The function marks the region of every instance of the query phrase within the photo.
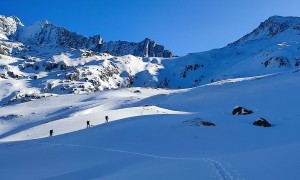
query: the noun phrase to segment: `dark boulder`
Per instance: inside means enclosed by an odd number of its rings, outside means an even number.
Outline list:
[[[251,114],[254,112],[251,110],[249,110],[243,107],[238,106],[234,108],[232,112],[232,115],[246,115]]]
[[[270,127],[271,127],[271,125],[266,119],[262,118],[258,119],[257,121],[253,122],[253,125],[257,126]]]
[[[22,77],[23,76],[19,75],[12,71],[7,71],[7,75],[12,78],[17,79]]]
[[[214,123],[206,121],[201,121],[201,124],[204,126],[216,126]]]
[[[134,93],[141,93],[141,91],[139,90],[135,90]]]
[[[45,62],[43,65],[44,66],[46,71],[51,71],[53,69],[58,68],[58,63],[49,61]]]
[[[86,58],[91,57],[95,55],[93,51],[89,50],[90,51],[86,51],[81,54],[81,58],[82,57]]]

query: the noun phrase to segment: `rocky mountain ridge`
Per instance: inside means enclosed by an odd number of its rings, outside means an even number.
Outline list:
[[[256,40],[268,39],[285,32],[290,34],[294,31],[299,33],[300,27],[300,17],[286,17],[276,16],[272,16],[263,22],[255,29],[250,33],[246,35],[240,39],[230,44],[230,45],[234,45],[244,43],[249,41]]]
[[[300,63],[300,29],[296,28],[300,25],[299,18],[275,16],[268,19],[252,32],[226,47],[198,53],[192,53],[182,57],[162,58],[166,55],[164,49],[148,38],[140,43],[132,43],[121,41],[104,43],[100,36],[88,38],[44,22],[22,29],[23,24],[14,17],[7,18],[7,22],[0,25],[1,38],[0,43],[0,84],[4,90],[0,93],[0,105],[24,102],[34,99],[52,95],[67,94],[72,93],[77,94],[129,87],[169,88],[174,89],[188,88],[208,84],[220,84],[225,80],[257,76],[262,76],[298,70]],[[127,55],[117,56],[113,54],[129,54]],[[35,27],[42,27],[43,31]],[[77,39],[81,39],[79,44]]]
[[[147,38],[139,43],[120,41],[104,42],[101,36],[97,35],[90,37],[86,37],[82,35],[70,31],[65,28],[57,26],[47,21],[37,22],[28,26],[23,25],[19,18],[14,17],[10,17],[0,16],[0,29],[1,39],[9,40],[22,43],[25,45],[35,49],[46,48],[54,49],[67,48],[82,49],[91,50],[100,53],[105,52],[111,54],[115,56],[121,56],[130,54],[132,55],[144,57],[172,57],[172,53],[169,51],[164,49],[165,46],[159,45],[154,41]]]

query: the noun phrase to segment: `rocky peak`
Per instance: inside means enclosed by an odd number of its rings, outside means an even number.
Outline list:
[[[57,26],[53,24],[46,20],[37,22],[25,27],[17,17],[8,17],[0,16],[0,39],[10,40],[20,42],[29,47],[38,50],[39,48],[48,49],[56,49],[61,52],[61,47],[65,48],[82,49],[87,49],[92,50],[96,52],[105,52],[111,54],[115,56],[121,56],[130,54],[135,56],[148,57],[172,57],[172,53],[169,51],[164,49],[164,46],[158,44],[154,41],[148,38],[138,43],[134,42],[120,41],[103,42],[102,36],[98,35],[88,37],[72,32],[65,28]]]
[[[145,38],[144,40],[138,43],[133,42],[121,41],[115,41],[105,42],[96,50],[100,52],[105,52],[115,56],[121,56],[130,54],[135,56],[146,57],[172,57],[172,53],[169,51],[164,49],[164,46],[160,45],[159,45],[154,41],[148,38]]]
[[[57,26],[53,24],[46,20],[43,21],[34,23],[34,24],[20,28],[15,39],[28,45],[34,45],[52,47],[54,48],[60,46],[68,48],[83,49],[93,49],[101,43],[102,43],[102,38],[98,35],[91,37],[86,37],[70,31],[68,29]]]
[[[18,18],[14,16],[7,17],[0,15],[0,39],[7,39],[17,31],[18,27],[19,26],[23,26],[23,25],[19,18]]]
[[[254,30],[237,41],[234,42],[229,45],[234,45],[247,42],[252,40],[267,39],[271,38],[280,34],[288,30],[300,32],[300,18],[298,17],[288,17],[276,16],[272,16],[263,22]]]

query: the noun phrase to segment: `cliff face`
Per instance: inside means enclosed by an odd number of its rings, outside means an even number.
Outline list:
[[[164,50],[164,46],[156,44],[158,43],[147,38],[146,39],[138,43],[122,41],[117,41],[105,42],[98,47],[96,51],[101,52],[105,52],[115,56],[121,56],[129,54],[136,56],[145,57],[172,57],[172,53],[168,50]]]

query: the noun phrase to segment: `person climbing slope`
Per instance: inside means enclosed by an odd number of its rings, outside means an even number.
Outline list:
[[[50,136],[48,137],[52,137],[54,132],[52,128],[49,133],[50,133]]]

